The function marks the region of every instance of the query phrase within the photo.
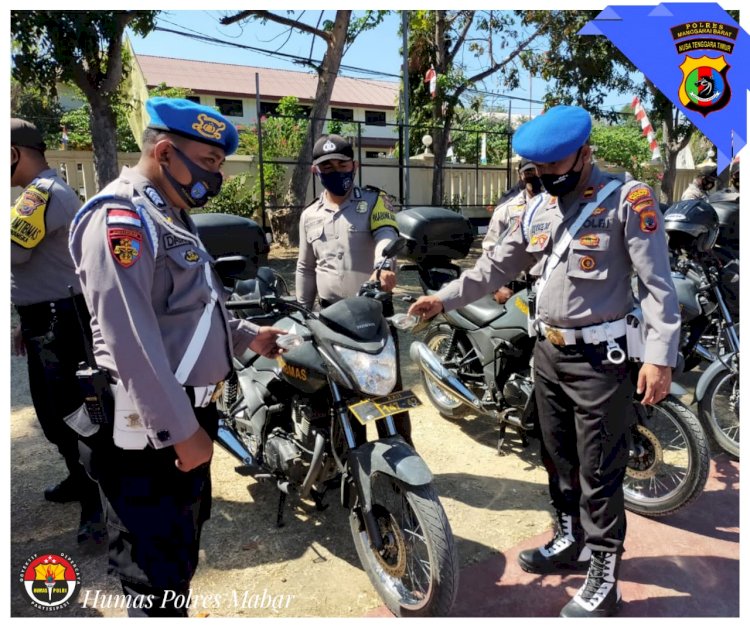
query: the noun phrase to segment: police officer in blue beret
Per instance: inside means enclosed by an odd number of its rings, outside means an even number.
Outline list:
[[[212,109],[183,99],[151,98],[145,105],[151,120],[143,136],[141,159],[134,168],[124,168],[120,177],[87,202],[76,215],[71,228],[70,248],[90,314],[97,365],[109,375],[114,403],[108,425],[93,424],[83,407],[77,425],[84,439],[81,455],[91,476],[98,481],[104,496],[110,545],[109,563],[130,600],[128,615],[186,616],[188,609],[184,603],[197,564],[201,529],[210,512],[211,488],[209,467],[219,418],[214,403],[232,367],[232,356],[241,354],[248,348],[271,358],[278,351],[274,340],[282,331],[231,318],[224,306],[225,293],[188,213],[219,193],[222,183],[221,165],[238,146],[238,134],[232,123]]]
[[[545,546],[521,552],[518,559],[523,570],[541,574],[588,570],[584,584],[560,614],[571,617],[608,616],[617,613],[621,600],[617,583],[626,527],[622,484],[628,457],[628,432],[632,422],[632,400],[635,387],[644,404],[656,404],[670,392],[671,369],[677,362],[680,322],[678,303],[671,275],[662,216],[651,188],[629,177],[604,174],[593,164],[590,144],[591,118],[586,110],[575,106],[557,106],[520,127],[512,138],[514,151],[535,163],[546,192],[530,201],[520,221],[466,273],[433,295],[419,298],[409,312],[427,317],[471,303],[529,266],[536,281],[536,310],[530,313],[530,334],[537,338],[534,354],[535,396],[542,435],[542,457],[549,476],[549,488],[557,523],[554,536]],[[626,315],[635,309],[630,273],[637,274],[645,340],[626,338]],[[641,363],[632,371],[625,354]]]

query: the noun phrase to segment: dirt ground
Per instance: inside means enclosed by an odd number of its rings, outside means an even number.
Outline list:
[[[235,460],[217,446],[213,463],[213,513],[203,532],[200,564],[192,584],[191,615],[222,617],[359,617],[381,604],[357,558],[349,530],[347,514],[329,494],[329,509],[318,513],[311,503],[287,502],[285,528],[276,528],[277,488],[234,473]],[[497,426],[488,417],[449,421],[441,418],[429,403],[405,349],[401,351],[405,386],[412,389],[425,404],[412,412],[415,444],[434,474],[434,482],[455,535],[461,568],[483,560],[551,527],[545,476],[534,439],[526,450],[513,435],[513,453],[499,457],[496,450]],[[63,478],[65,468],[56,450],[44,439],[30,404],[24,359],[11,358],[11,569],[14,581],[24,561],[34,552],[68,553],[80,568],[82,590],[75,604],[58,615],[68,617],[125,617],[123,608],[107,608],[107,595],[121,593],[117,579],[107,575],[105,551],[82,551],[75,542],[78,514],[77,504],[60,505],[44,502],[42,490]],[[33,608],[23,596],[16,579],[11,588],[11,617],[32,617],[49,615]],[[293,283],[295,250],[273,250],[270,263]],[[399,290],[417,295],[420,291],[404,272]],[[413,338],[405,337],[401,345],[406,349]]]

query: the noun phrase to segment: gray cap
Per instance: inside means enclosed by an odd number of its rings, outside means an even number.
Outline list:
[[[318,139],[313,148],[313,166],[325,161],[332,160],[348,161],[353,159],[354,155],[352,145],[340,136],[335,134],[331,134]]]
[[[11,145],[33,148],[42,152],[47,149],[41,134],[38,130],[35,125],[25,120],[18,118],[11,118]]]

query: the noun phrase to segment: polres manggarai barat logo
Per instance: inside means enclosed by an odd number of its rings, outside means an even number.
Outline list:
[[[679,25],[670,29],[679,55],[691,51],[710,51],[723,54],[717,57],[712,57],[705,54],[698,56],[686,54],[680,66],[683,76],[678,95],[682,105],[705,116],[726,106],[731,97],[731,89],[726,75],[731,66],[727,62],[724,55],[731,55],[734,49],[734,42],[739,34],[737,28],[717,22],[708,21],[704,22],[697,21]]]
[[[35,608],[44,611],[58,611],[68,607],[78,594],[80,587],[80,572],[75,562],[67,554],[44,553],[46,554],[34,554],[27,559],[20,571],[19,578],[20,584],[24,593]]]

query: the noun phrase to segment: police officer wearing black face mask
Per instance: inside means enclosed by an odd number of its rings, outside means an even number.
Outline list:
[[[70,248],[92,319],[95,359],[111,380],[114,405],[111,422],[94,430],[81,416],[82,455],[88,471],[98,481],[104,496],[110,541],[109,564],[130,599],[149,599],[149,604],[127,608],[128,615],[185,616],[189,608],[184,604],[198,560],[201,530],[211,511],[210,465],[218,422],[215,400],[232,368],[232,357],[249,349],[270,357],[277,354],[275,339],[282,331],[230,317],[223,304],[226,295],[188,212],[219,192],[223,160],[237,149],[238,135],[234,125],[214,110],[184,99],[152,98],[145,103],[151,121],[143,136],[141,159],[134,168],[124,168],[120,176],[80,209],[71,227]]]
[[[44,140],[34,125],[22,119],[11,118],[11,185],[25,188],[11,210],[11,300],[20,317],[20,324],[14,332],[14,352],[27,357],[30,392],[37,417],[46,438],[57,447],[64,459],[69,476],[43,492],[46,500],[58,503],[80,501],[82,506],[77,542],[103,543],[105,539],[98,488],[86,474],[79,460],[78,436],[63,420],[84,402],[76,377],[79,362],[85,360],[83,332],[90,335],[85,305],[68,247],[68,228],[81,203],[77,194],[46,161]],[[81,310],[83,329],[76,316],[76,306]],[[71,296],[68,286],[73,288],[75,296]]]
[[[376,279],[376,269],[382,261],[382,250],[398,237],[397,225],[388,195],[374,188],[361,188],[353,184],[357,168],[351,144],[338,134],[321,136],[314,145],[312,171],[319,179],[324,189],[321,195],[303,211],[300,218],[299,233],[299,254],[296,272],[296,293],[298,301],[307,307],[312,307],[317,296],[320,305],[324,307],[348,297],[356,296],[363,282]],[[391,293],[396,284],[396,259],[390,259],[380,274],[382,289]],[[393,417],[399,433],[411,444],[411,425],[406,412]],[[392,301],[384,304],[383,312],[386,317],[393,314]],[[400,389],[401,379],[399,368],[396,389]],[[392,329],[397,348],[398,338],[396,331]]]
[[[686,189],[681,197],[681,200],[701,200],[708,201],[709,197],[709,193],[715,186],[718,179],[717,174],[717,169],[712,166],[703,166],[698,171],[697,175]]]

